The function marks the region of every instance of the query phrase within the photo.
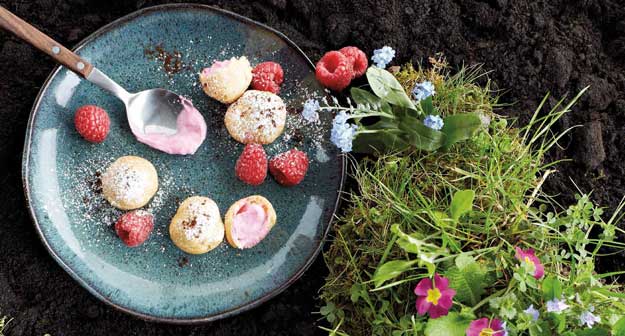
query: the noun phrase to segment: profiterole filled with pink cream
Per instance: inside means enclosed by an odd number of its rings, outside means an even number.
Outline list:
[[[268,224],[268,217],[262,206],[255,204],[246,204],[241,207],[233,219],[233,223],[231,233],[234,240],[236,240],[240,248],[249,248],[258,244],[269,232],[271,227]]]

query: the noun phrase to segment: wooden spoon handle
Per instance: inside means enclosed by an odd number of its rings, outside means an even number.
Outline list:
[[[38,49],[46,53],[54,59],[82,77],[86,77],[91,73],[93,66],[88,62],[83,59],[28,23],[18,17],[0,5],[0,26],[9,31]]]

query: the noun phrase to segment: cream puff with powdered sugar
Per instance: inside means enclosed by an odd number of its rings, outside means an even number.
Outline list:
[[[170,237],[175,245],[185,252],[192,254],[203,254],[217,247],[223,241],[224,235],[224,227],[217,204],[210,198],[198,196],[194,196],[186,199],[181,203],[175,215],[172,219],[169,228]]]
[[[148,203],[158,190],[158,176],[155,168],[148,160],[135,156],[125,156],[119,158],[108,167],[101,178],[103,195],[108,202],[115,207],[124,210],[130,210],[142,207]]]
[[[202,87],[205,93],[209,96],[225,104],[230,104],[239,98],[249,86],[252,80],[252,67],[245,56],[237,58],[234,57],[228,60],[222,61],[215,61],[211,67],[203,69],[199,76]]]
[[[236,102],[229,106],[225,115],[225,125],[230,135],[236,140],[245,144],[251,143],[264,144],[269,144],[276,140],[283,132],[285,125],[287,112],[286,107],[282,99],[278,96],[269,92],[253,90],[248,90]]]

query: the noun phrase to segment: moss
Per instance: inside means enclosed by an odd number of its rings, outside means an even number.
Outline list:
[[[443,116],[471,112],[480,112],[489,115],[499,106],[498,97],[491,87],[491,83],[488,77],[488,72],[484,71],[480,65],[463,67],[452,75],[444,58],[429,58],[430,67],[426,69],[419,65],[416,69],[412,64],[407,64],[394,74],[406,92],[410,93],[416,84],[427,80],[434,84],[436,93],[433,97],[434,104]],[[478,85],[478,81],[483,81],[482,85]]]

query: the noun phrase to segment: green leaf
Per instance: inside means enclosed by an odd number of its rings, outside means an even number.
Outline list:
[[[609,331],[603,328],[599,327],[595,327],[591,329],[575,330],[575,335],[580,336],[609,336]]]
[[[420,101],[420,105],[424,115],[439,115],[438,111],[434,108],[433,103],[432,96],[430,96],[425,99]]]
[[[462,252],[461,246],[456,238],[448,234],[445,231],[441,232],[442,247],[446,248],[448,245],[452,252],[457,253]]]
[[[419,261],[417,260],[393,260],[385,263],[378,267],[375,272],[372,279],[374,281],[375,287],[380,287],[383,283],[396,277],[408,270],[415,264]]]
[[[425,249],[430,250],[438,250],[439,248],[437,245],[429,243],[419,238],[418,232],[410,235],[405,233],[400,229],[398,224],[393,224],[390,231],[394,233],[398,236],[398,240],[396,242],[399,246],[407,252],[417,254],[421,252]]]
[[[380,139],[384,146],[386,153],[393,152],[400,152],[409,149],[410,145],[405,139],[401,131],[394,129],[396,130],[388,129],[390,130],[381,131],[378,135]]]
[[[355,283],[351,286],[350,291],[350,296],[351,300],[353,303],[357,303],[361,295],[362,290],[363,290],[361,285],[359,283]]]
[[[404,117],[405,116],[409,116],[414,118],[419,119],[420,115],[420,112],[404,106],[394,105],[392,105],[391,110],[392,110],[392,114],[397,118],[395,119],[400,119]]]
[[[370,92],[357,87],[353,87],[350,91],[351,97],[356,104],[365,105],[371,105],[376,106],[382,101],[381,98],[375,95]]]
[[[336,310],[336,306],[332,302],[328,302],[326,305],[321,307],[320,309],[320,313],[325,316],[331,313],[335,310]]]
[[[544,321],[539,321],[536,323],[531,325],[529,329],[530,336],[550,336],[552,335],[549,329],[549,324]]]
[[[420,239],[419,234],[415,233],[409,235],[401,231],[398,224],[393,224],[390,230],[398,236],[396,243],[407,252],[417,254],[419,258],[418,258],[419,266],[427,268],[429,277],[433,275],[435,271],[434,259],[439,255],[447,253],[446,250],[434,244],[426,242],[425,240]]]
[[[434,319],[430,318],[427,323],[425,330],[425,336],[465,336],[468,328],[472,320],[469,318],[459,314],[456,312],[450,312],[448,315]]]
[[[461,254],[456,259],[456,264],[454,267],[450,267],[445,274],[450,282],[450,287],[456,290],[456,295],[454,299],[472,306],[478,303],[482,295],[484,294],[486,286],[485,280],[487,272],[471,257]]]
[[[476,193],[472,190],[461,190],[454,193],[451,203],[450,208],[450,212],[451,216],[454,220],[458,220],[462,215],[472,210],[473,202]]]
[[[396,120],[382,117],[380,120],[373,124],[365,126],[361,126],[363,130],[378,130],[393,131],[397,131],[398,126]]]
[[[593,291],[597,292],[609,297],[614,298],[621,299],[625,299],[625,293],[622,293],[609,290],[610,289],[603,288],[597,287],[599,288],[593,288]]]
[[[444,126],[440,131],[446,135],[444,147],[448,148],[453,144],[459,141],[470,139],[481,126],[482,124],[478,114],[476,113],[466,113],[462,114],[452,115],[444,118]]]
[[[460,269],[465,269],[465,268],[470,266],[475,263],[475,259],[469,255],[465,253],[462,253],[455,258],[455,265]]]
[[[445,234],[446,233],[444,229],[450,227],[455,227],[457,223],[449,217],[447,213],[440,211],[433,211],[430,215],[430,217],[438,227],[442,228],[444,230],[441,233]]]
[[[361,133],[357,135],[353,141],[353,152],[369,154],[382,154],[392,152],[400,152],[409,149],[410,145],[402,138],[403,132],[396,129],[385,129],[375,133]],[[372,127],[380,123],[375,123],[377,124],[367,127],[367,129],[372,129]]]
[[[519,300],[514,292],[509,292],[497,297],[490,297],[489,302],[490,306],[497,315],[507,320],[514,320],[518,314],[517,307]]]
[[[373,92],[379,97],[393,105],[397,105],[405,107],[415,111],[417,110],[399,82],[397,80],[391,73],[383,69],[373,66],[366,71],[367,80]]]
[[[551,320],[552,324],[555,326],[555,330],[556,330],[560,333],[561,333],[565,330],[566,326],[566,320],[564,315],[556,313],[548,313],[547,316],[549,320]]]
[[[429,128],[416,118],[409,116],[404,116],[399,122],[398,128],[405,132],[409,143],[419,149],[427,151],[433,151],[439,149],[446,142],[444,133]]]
[[[385,101],[368,91],[359,88],[353,87],[350,91],[351,97],[357,105],[364,107],[364,106],[368,106],[374,110],[380,110],[387,113],[391,114],[392,112],[390,105]]]
[[[542,286],[543,296],[544,300],[548,301],[557,298],[561,298],[562,294],[562,286],[559,280],[553,276],[547,276],[542,282]]]
[[[625,336],[625,317],[621,317],[612,327],[612,332],[613,336]]]

